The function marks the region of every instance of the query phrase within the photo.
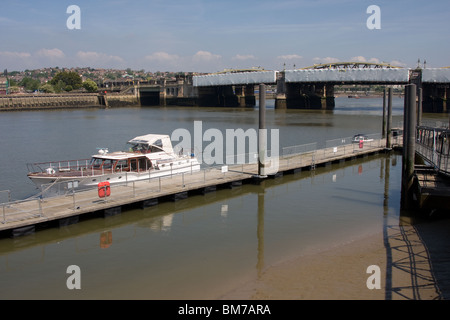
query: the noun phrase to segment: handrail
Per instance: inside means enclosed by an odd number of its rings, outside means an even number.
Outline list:
[[[232,167],[228,170],[228,164],[221,164],[211,165],[204,167],[198,171],[187,171],[182,173],[172,174],[161,177],[153,177],[149,173],[141,173],[147,177],[138,181],[128,181],[127,179],[121,183],[115,184],[110,188],[124,186],[129,187],[125,193],[117,193],[111,192],[115,199],[135,197],[139,194],[144,193],[160,192],[165,184],[171,181],[179,181],[176,183],[181,183],[182,189],[186,190],[187,186],[219,179],[217,173],[220,172],[220,179],[237,174],[251,174],[248,165],[254,162],[254,153],[247,153],[244,157],[248,159],[248,163],[237,163],[233,161]],[[23,214],[30,217],[42,216],[55,205],[50,200],[53,195],[62,194],[66,196],[64,201],[70,201],[74,211],[81,207],[92,206],[92,203],[98,203],[98,196],[94,193],[88,197],[80,196],[85,194],[85,189],[78,190],[69,185],[70,181],[53,181],[55,182],[43,186],[39,197],[34,197],[27,200],[17,201],[0,204],[0,222],[4,224],[19,218]],[[320,162],[329,161],[334,161],[336,157],[352,155],[357,155],[362,151],[368,151],[384,147],[384,139],[375,139],[364,144],[354,143],[330,147],[318,148],[316,143],[283,148],[283,152],[278,155],[280,167],[284,169],[301,163],[301,166],[313,166]],[[14,208],[22,203],[27,203],[35,201],[36,205],[29,207],[25,213]],[[195,174],[195,178],[185,180],[185,176]],[[272,154],[268,149],[267,154]]]
[[[439,128],[424,126],[418,126],[417,131],[416,152],[429,162],[438,170],[445,173],[450,173],[450,129],[444,128]]]

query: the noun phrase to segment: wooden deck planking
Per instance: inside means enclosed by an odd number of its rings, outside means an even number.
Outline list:
[[[74,194],[68,193],[67,195],[2,204],[0,208],[0,231],[16,229],[23,227],[113,208],[190,191],[249,179],[258,174],[258,163],[248,164],[229,165],[227,172],[221,172],[221,166],[196,172],[136,182],[130,182],[126,185],[111,185],[111,196],[104,198],[99,198],[97,189],[82,191],[78,191]],[[320,165],[328,163],[366,155],[384,150],[384,140],[375,140],[361,148],[357,145],[352,144],[322,149],[295,155],[284,156],[278,157],[278,165],[267,175],[273,175],[287,171]]]

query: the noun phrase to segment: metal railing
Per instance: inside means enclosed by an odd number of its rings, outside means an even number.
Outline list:
[[[421,156],[438,170],[448,174],[450,173],[450,130],[445,128],[440,128],[420,126],[417,129],[416,152],[420,154]]]
[[[257,155],[253,152],[226,158],[226,164],[202,165],[201,170],[187,170],[186,172],[157,177],[153,177],[148,173],[141,173],[140,180],[130,181],[126,179],[122,182],[110,185],[110,196],[101,199],[98,186],[82,189],[74,189],[75,181],[54,182],[47,185],[43,185],[39,194],[32,198],[18,201],[11,201],[11,193],[3,190],[3,194],[8,194],[8,201],[0,203],[1,211],[0,223],[4,224],[15,221],[34,218],[69,210],[77,211],[81,209],[94,211],[99,208],[99,204],[104,204],[109,202],[120,203],[130,202],[130,199],[147,199],[184,191],[206,187],[210,185],[216,185],[250,177],[256,174]],[[330,140],[325,144],[332,147],[317,149],[317,143],[306,144],[282,148],[281,154],[275,159],[278,163],[278,170],[310,166],[314,167],[316,163],[330,161],[343,157],[356,155],[385,146],[385,139],[378,139],[373,135],[374,139],[360,143],[343,144],[348,138]],[[274,161],[274,158],[268,157],[266,161]],[[167,194],[163,190],[171,190]],[[267,154],[272,154],[269,150]]]

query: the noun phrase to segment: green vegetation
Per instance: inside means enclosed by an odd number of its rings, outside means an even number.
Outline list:
[[[50,84],[54,86],[56,92],[60,92],[63,90],[70,92],[68,91],[76,90],[82,87],[82,80],[80,76],[76,72],[72,71],[62,71],[64,72],[57,73],[50,82]]]
[[[97,92],[98,91],[98,87],[96,83],[90,79],[86,79],[88,80],[84,81],[82,85],[85,90],[91,93]]]
[[[51,84],[47,83],[46,83],[42,85],[41,85],[39,89],[41,91],[45,93],[55,93],[55,90]]]
[[[39,89],[40,85],[40,81],[36,79],[28,78],[30,77],[26,77],[21,80],[19,84],[19,85],[24,87],[27,91],[35,91]]]

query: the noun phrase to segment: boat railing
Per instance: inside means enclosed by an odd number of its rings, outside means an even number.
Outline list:
[[[77,160],[73,160],[55,161],[51,162],[33,163],[27,163],[28,173],[45,173],[52,169],[56,172],[60,172],[77,170],[86,169],[91,169],[92,165],[90,163],[91,159],[81,159]]]
[[[111,192],[109,197],[101,198],[98,191],[99,186],[95,185],[88,189],[77,189],[77,181],[56,181],[47,185],[42,185],[41,194],[28,200],[16,201],[10,201],[10,194],[7,190],[3,194],[7,195],[8,202],[0,203],[0,222],[4,224],[13,221],[27,219],[38,216],[43,216],[69,208],[76,211],[89,208],[96,211],[102,201],[127,201],[131,198],[141,197],[145,200],[150,195],[157,197],[161,195],[166,195],[166,190],[171,190],[176,186],[182,190],[188,190],[211,185],[217,185],[221,179],[224,183],[256,175],[254,162],[256,153],[252,152],[237,156],[233,160],[234,164],[228,163],[214,163],[198,170],[194,170],[194,163],[191,164],[191,168],[182,172],[175,172],[165,176],[157,176],[150,172],[141,172],[141,179],[133,180],[125,178],[123,182],[110,184]],[[266,161],[278,161],[280,171],[307,166],[313,167],[318,163],[340,159],[344,155],[357,155],[364,151],[377,150],[384,147],[385,139],[375,139],[363,144],[348,144],[326,148],[315,148],[316,144],[307,144],[283,148],[281,153],[277,158],[278,150],[266,152],[273,156]],[[60,168],[71,168],[70,161],[63,161]],[[52,162],[54,168],[59,167],[59,162]],[[65,195],[65,197],[59,197],[53,201],[55,195]],[[236,164],[238,158],[247,160]],[[82,164],[78,162],[77,166],[83,166],[86,162]]]

